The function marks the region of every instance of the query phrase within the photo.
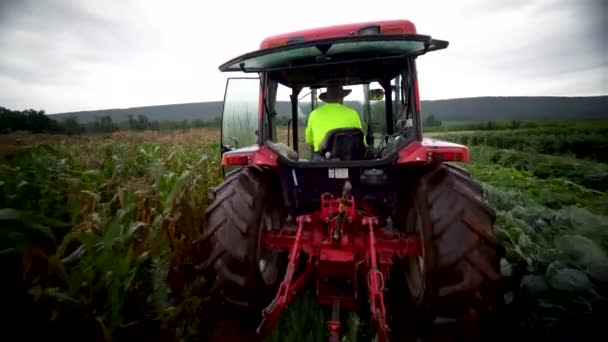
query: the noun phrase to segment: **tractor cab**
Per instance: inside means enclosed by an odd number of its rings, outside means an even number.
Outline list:
[[[447,47],[447,42],[417,34],[414,26],[410,21],[402,20],[336,26],[290,33],[264,39],[259,50],[237,57],[220,66],[220,71],[256,74],[258,77],[240,77],[228,79],[222,116],[222,153],[228,152],[223,160],[224,168],[234,168],[249,162],[240,149],[265,146],[289,162],[310,163],[394,159],[398,150],[409,142],[422,139],[420,117],[420,105],[416,74],[415,59],[422,54]],[[333,83],[351,91],[342,103],[359,114],[362,126],[359,131],[350,127],[338,127],[324,138],[323,151],[313,151],[312,145],[306,142],[307,120],[311,112],[325,104],[319,97]],[[315,153],[321,158],[314,158]]]
[[[394,199],[395,180],[391,175],[393,165],[437,159],[450,160],[466,160],[469,152],[465,146],[423,140],[420,116],[420,100],[415,61],[418,56],[447,47],[448,42],[417,34],[411,21],[403,20],[336,26],[290,33],[264,39],[260,49],[235,58],[221,65],[219,69],[226,72],[242,72],[258,76],[229,78],[225,94],[221,129],[222,166],[225,173],[253,164],[276,169],[280,176],[285,199],[291,213],[295,216],[318,206],[321,197],[325,192],[340,193],[346,178],[353,183],[353,196],[372,194],[371,202],[386,202],[382,207]],[[316,150],[307,135],[308,118],[313,111],[325,105],[322,94],[332,85],[337,85],[350,92],[342,101],[343,105],[355,111],[359,116],[361,127],[345,126],[332,127]]]

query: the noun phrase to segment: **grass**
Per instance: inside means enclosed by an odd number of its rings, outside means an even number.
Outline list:
[[[540,128],[553,130],[558,129],[595,129],[599,126],[607,127],[608,125],[605,120],[591,119],[586,120],[500,120],[478,121],[444,121],[438,126],[425,126],[424,131],[435,134],[459,132],[487,131],[514,130],[532,130]]]
[[[201,339],[216,312],[208,307],[204,299],[191,294],[188,285],[197,281],[192,258],[196,252],[189,242],[202,232],[208,190],[221,181],[219,162],[219,130],[199,129],[174,134],[154,132],[119,132],[106,135],[60,136],[17,134],[0,136],[0,212],[1,230],[0,263],[14,282],[4,282],[4,299],[11,309],[12,328],[25,339],[39,337],[84,340],[97,338],[132,339],[136,336],[165,341]],[[599,151],[602,126],[592,127],[581,125],[572,130],[561,126],[485,132],[445,133],[441,139],[475,142],[471,149],[473,162],[463,165],[483,184],[486,198],[498,212],[497,231],[507,253],[502,265],[505,280],[506,325],[519,337],[558,336],[573,314],[589,323],[606,307],[608,231],[607,166],[593,158],[575,158],[576,154],[558,149],[552,152],[560,155],[540,154],[541,149],[531,141],[551,136],[554,141],[570,136],[592,138],[583,140],[589,150]],[[316,305],[313,292],[306,292],[292,304],[277,328],[268,336],[267,341],[317,341],[325,338],[327,310]],[[369,341],[373,339],[366,314],[347,313],[345,341]],[[516,143],[504,146],[500,139]]]
[[[425,135],[471,146],[478,146],[482,145],[505,149],[513,149],[524,152],[558,155],[601,162],[608,162],[608,154],[604,153],[608,150],[608,126],[604,124],[599,124],[595,126],[571,127],[542,127],[531,129],[476,131],[452,132],[439,134],[429,133]]]
[[[536,153],[524,152],[511,149],[500,149],[482,145],[470,147],[473,163],[487,165],[496,165],[513,168],[520,171],[526,171],[536,178],[542,179],[557,178],[574,183],[589,189],[605,192],[608,188],[608,164],[567,157]]]

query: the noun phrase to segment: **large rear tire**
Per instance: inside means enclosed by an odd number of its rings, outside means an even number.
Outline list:
[[[227,303],[232,307],[243,308],[251,313],[259,314],[260,310],[270,302],[275,294],[281,279],[279,274],[281,257],[277,252],[264,250],[260,242],[263,230],[279,229],[282,223],[283,205],[279,184],[276,177],[271,170],[263,169],[257,166],[249,166],[229,176],[212,192],[212,201],[206,212],[206,228],[199,242],[202,260],[198,268],[205,278],[207,291],[215,298]]]
[[[395,266],[395,277],[392,289],[395,307],[393,314],[393,328],[395,339],[399,341],[419,339],[433,341],[474,341],[487,339],[486,332],[492,325],[495,311],[501,300],[499,250],[494,231],[495,213],[481,198],[482,187],[466,175],[451,167],[438,163],[430,166],[407,194],[401,204],[403,215],[397,219],[398,230],[418,234],[422,242],[422,258],[409,258],[398,260]],[[415,310],[403,309],[408,306]]]

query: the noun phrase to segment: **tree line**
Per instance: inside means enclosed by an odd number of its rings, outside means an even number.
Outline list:
[[[77,116],[71,116],[59,121],[46,114],[44,110],[39,110],[29,109],[21,111],[11,110],[4,107],[0,107],[0,134],[5,134],[17,131],[27,131],[33,133],[67,134],[70,135],[90,133],[109,133],[121,130],[133,130],[137,131],[150,130],[184,130],[192,128],[215,127],[219,127],[221,121],[219,117],[211,121],[207,121],[198,119],[194,120],[168,121],[151,121],[146,115],[128,116],[128,120],[124,122],[114,122],[111,116],[107,115],[103,116],[98,116],[93,122],[81,123]]]

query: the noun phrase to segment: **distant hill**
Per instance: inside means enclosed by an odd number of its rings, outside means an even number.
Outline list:
[[[222,101],[211,101],[213,102],[190,103],[162,105],[116,109],[96,110],[64,113],[52,114],[52,117],[60,121],[71,116],[76,116],[83,123],[93,122],[96,117],[109,115],[113,122],[127,122],[129,116],[145,115],[152,121],[167,121],[198,120],[210,121],[221,115],[222,105]]]
[[[568,119],[597,119],[601,118],[608,119],[608,96],[596,96],[592,97],[483,97],[422,101],[422,111],[424,115],[434,114],[438,119],[449,121],[510,120],[516,119],[521,120]]]
[[[585,119],[608,118],[608,96],[595,96],[593,97],[480,97],[422,101],[422,112],[423,116],[433,115],[440,120],[453,121],[509,120],[517,119],[521,120],[566,119]],[[128,116],[146,115],[152,121],[171,121],[194,120],[212,121],[221,115],[222,101],[163,105],[118,109],[98,110],[53,114],[52,117],[61,121],[70,116],[77,116],[82,124],[94,121],[95,117],[107,115],[111,116],[114,122],[124,122],[128,120]],[[279,102],[277,111],[282,115],[290,113],[290,102]],[[360,111],[360,105],[354,108]]]

